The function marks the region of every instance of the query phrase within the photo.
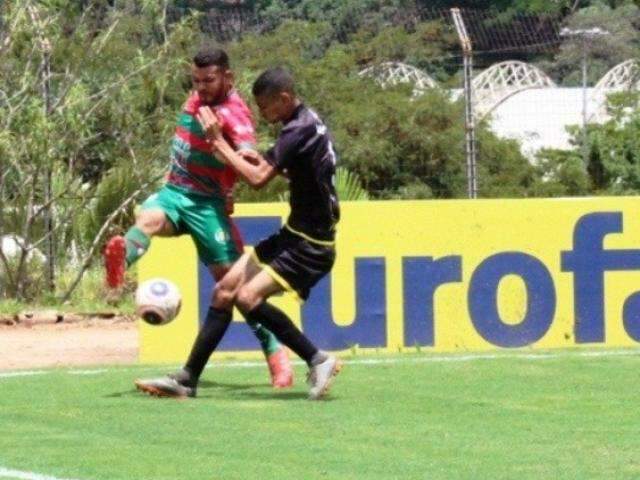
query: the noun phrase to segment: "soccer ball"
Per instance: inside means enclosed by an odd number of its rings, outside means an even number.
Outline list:
[[[169,323],[178,315],[181,305],[181,295],[179,290],[176,285],[167,279],[159,278],[154,278],[141,283],[138,287],[135,294],[136,312],[138,316],[151,325],[164,325]]]

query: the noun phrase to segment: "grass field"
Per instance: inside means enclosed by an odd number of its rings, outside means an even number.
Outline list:
[[[297,386],[290,391],[274,392],[267,384],[264,366],[256,364],[228,364],[207,369],[197,399],[180,401],[145,397],[133,390],[132,379],[166,372],[166,368],[136,366],[110,368],[96,371],[48,370],[17,376],[0,372],[0,478],[105,480],[302,479],[621,479],[640,477],[640,415],[637,383],[640,359],[633,351],[575,352],[557,353],[438,357],[418,356],[349,359],[326,402],[307,402],[303,366],[297,366]]]

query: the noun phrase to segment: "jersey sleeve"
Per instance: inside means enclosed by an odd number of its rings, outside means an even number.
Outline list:
[[[246,149],[255,149],[256,141],[256,136],[251,113],[235,106],[230,106],[219,109],[217,113],[222,120],[222,132],[226,139],[230,141],[231,145],[235,150]]]

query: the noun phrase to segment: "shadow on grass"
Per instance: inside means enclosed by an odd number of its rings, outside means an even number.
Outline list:
[[[107,395],[104,395],[103,398],[115,398],[132,397],[142,394],[136,388],[132,388],[132,389],[124,391],[119,392],[115,392]]]
[[[289,401],[306,400],[308,397],[308,393],[304,391],[278,390],[273,390],[269,385],[257,385],[220,384],[213,382],[206,382],[208,385],[204,388],[199,388],[197,397],[189,401],[220,399],[225,394],[214,394],[209,391],[216,387],[221,387],[226,389],[230,392],[229,397],[238,399],[262,401],[267,400],[284,400]],[[160,398],[143,393],[134,388],[125,391],[117,392],[102,396],[104,398]],[[330,402],[338,400],[340,398],[330,394],[329,396],[322,399],[321,402]],[[254,391],[255,387],[264,391]],[[161,399],[171,399],[167,397],[161,397]]]
[[[197,398],[206,399],[219,398],[226,391],[234,398],[252,399],[259,400],[269,399],[292,400],[307,399],[307,393],[302,391],[292,391],[288,389],[282,390],[277,390],[267,383],[233,383],[202,380],[198,386]],[[138,391],[135,387],[127,390],[111,393],[103,396],[103,398],[130,398],[139,396],[146,397],[150,396]]]
[[[200,395],[203,391],[215,389],[223,389],[233,394],[234,398],[262,400],[266,399],[297,400],[307,398],[307,392],[293,391],[289,389],[283,389],[279,390],[275,389],[268,383],[255,384],[237,383],[227,383],[211,381],[202,381],[199,385],[198,390],[199,396],[212,399],[212,395]]]
[[[281,391],[259,392],[246,391],[238,395],[244,399],[248,398],[258,400],[272,399],[279,400],[304,400],[308,399],[308,393],[305,391]],[[334,401],[339,399],[331,395],[330,394],[329,396],[320,401]]]
[[[201,380],[198,386],[198,390],[216,388],[222,388],[226,390],[233,391],[238,391],[252,389],[256,388],[271,389],[271,385],[264,383],[255,383],[251,384],[243,383],[231,383],[219,382],[213,381]]]

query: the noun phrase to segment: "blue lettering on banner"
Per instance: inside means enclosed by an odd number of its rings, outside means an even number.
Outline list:
[[[282,224],[282,219],[278,216],[265,217],[259,216],[257,217],[239,217],[234,220],[246,245],[254,245],[264,238],[278,231]],[[243,319],[242,322],[232,322],[217,349],[219,351],[247,351],[258,350],[260,347],[257,339]],[[200,324],[204,319],[211,302],[211,297],[215,283],[206,265],[199,261],[199,300]]]
[[[324,277],[313,289],[310,297],[303,307],[302,314],[302,321],[303,331],[321,348],[331,350],[345,349],[355,345],[362,347],[385,347],[387,342],[386,327],[386,318],[387,312],[385,282],[385,258],[374,258],[358,258],[355,262],[355,286],[356,308],[355,318],[349,326],[340,326],[335,323],[332,311],[331,274]]]
[[[432,257],[403,257],[403,288],[404,310],[404,346],[434,346],[435,342],[434,335],[434,309],[435,293],[438,288],[446,283],[461,282],[462,278],[462,256],[449,256],[434,261]]]
[[[556,308],[556,294],[552,278],[549,271],[541,261],[534,257],[520,252],[504,252],[492,256],[484,260],[477,268],[471,277],[468,298],[469,313],[476,329],[483,338],[494,345],[505,347],[522,347],[541,339],[551,326]],[[517,325],[505,324],[499,316],[497,297],[498,286],[502,278],[509,274],[517,275],[524,281],[527,291],[527,309],[523,320]]]
[[[489,343],[503,347],[522,347],[540,340],[548,331],[554,319],[557,300],[553,279],[547,267],[537,258],[522,252],[499,252],[485,259],[471,274],[467,296],[470,318],[477,332]],[[606,271],[627,271],[640,270],[640,249],[603,249],[606,235],[622,233],[622,212],[599,212],[583,215],[574,226],[572,250],[561,252],[561,271],[573,273],[575,323],[574,327],[576,343],[605,342],[605,316],[604,277]],[[303,331],[321,347],[330,350],[342,350],[354,345],[371,348],[387,346],[387,303],[385,258],[381,257],[361,257],[354,259],[355,283],[353,288],[356,308],[353,321],[346,327],[336,324],[332,311],[331,274],[324,278],[314,288],[301,313]],[[404,346],[435,346],[435,295],[441,286],[462,281],[462,255],[451,255],[439,258],[411,256],[402,258],[404,321]],[[505,323],[500,316],[497,299],[499,284],[506,275],[517,275],[525,284],[527,295],[526,311],[521,322],[515,325]],[[253,245],[281,228],[282,218],[278,216],[237,217],[236,222],[247,245]],[[258,341],[244,322],[233,322],[218,349],[227,351],[258,350]],[[640,342],[640,291],[629,296],[624,303],[622,314],[625,329],[630,338]],[[209,306],[214,282],[206,266],[199,265],[199,295],[200,317],[204,317]]]
[[[574,229],[573,251],[563,251],[561,255],[562,271],[573,272],[574,280],[575,337],[577,343],[605,342],[604,311],[604,271],[613,271],[636,270],[640,269],[640,250],[632,249],[604,250],[603,243],[606,235],[623,232],[621,212],[602,212],[587,214],[579,219]]]

